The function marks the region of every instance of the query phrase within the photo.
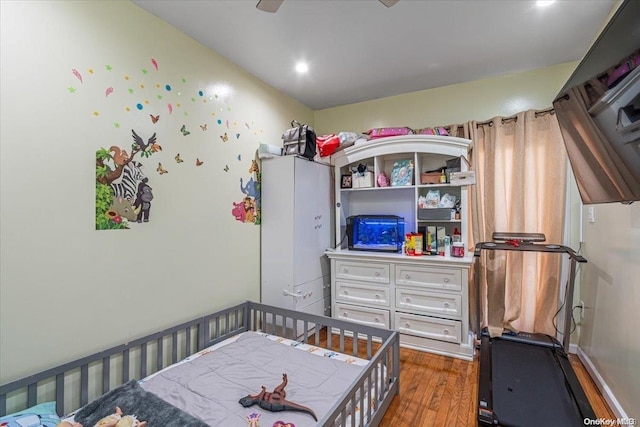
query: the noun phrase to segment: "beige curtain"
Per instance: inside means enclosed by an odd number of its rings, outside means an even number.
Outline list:
[[[591,79],[587,83],[570,88],[565,94],[554,102],[554,107],[558,112],[562,112],[559,123],[564,132],[564,139],[583,203],[603,203],[615,200],[640,200],[640,172],[634,171],[627,166],[607,137],[605,137],[593,120],[588,110],[593,104],[607,89],[598,79]]]
[[[476,185],[471,187],[472,234],[474,242],[492,241],[492,232],[529,232],[544,233],[549,243],[561,243],[563,234],[567,156],[555,114],[530,110],[509,118],[496,117],[489,122],[480,123],[473,121],[458,129],[456,134],[472,139],[471,164],[476,173]],[[501,334],[504,329],[529,331],[556,335],[553,319],[558,307],[561,257],[550,254],[496,251],[485,251],[482,260],[481,284],[482,324],[488,327],[492,337]],[[475,307],[472,303],[472,319],[475,314]]]

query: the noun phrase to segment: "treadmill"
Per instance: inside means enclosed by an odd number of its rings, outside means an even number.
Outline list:
[[[475,262],[475,284],[477,292],[477,331],[480,337],[480,355],[477,426],[527,427],[531,426],[560,427],[583,426],[586,419],[596,420],[595,414],[568,359],[571,323],[572,303],[577,263],[585,263],[587,260],[566,246],[540,243],[546,240],[543,233],[493,233],[493,241],[476,244],[474,252]],[[480,272],[481,252],[486,250],[547,252],[570,256],[569,282],[565,297],[563,342],[562,346],[554,337],[543,334],[520,332],[506,332],[498,337],[491,338],[486,328],[481,331],[480,298]]]

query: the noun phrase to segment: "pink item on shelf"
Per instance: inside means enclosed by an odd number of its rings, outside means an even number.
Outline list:
[[[386,128],[377,128],[371,129],[365,133],[369,135],[371,139],[374,139],[386,137],[406,135],[412,134],[414,133],[412,129],[407,127],[388,127]]]
[[[390,185],[390,181],[388,177],[384,171],[381,171],[377,178],[377,182],[379,187],[387,187]]]
[[[616,68],[609,76],[606,83],[609,88],[613,86],[617,83],[625,76],[636,67],[640,64],[640,54],[636,54]]]

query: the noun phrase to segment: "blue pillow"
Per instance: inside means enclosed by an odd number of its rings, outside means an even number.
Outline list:
[[[0,418],[0,424],[7,427],[54,427],[61,421],[56,412],[56,406],[55,402],[47,402],[32,407]]]

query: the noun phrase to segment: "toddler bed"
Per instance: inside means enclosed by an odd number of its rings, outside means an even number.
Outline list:
[[[74,416],[86,426],[113,411],[124,401],[129,405],[124,411],[149,422],[148,427],[161,426],[246,425],[251,414],[260,418],[260,425],[269,427],[281,419],[301,427],[306,425],[335,426],[377,426],[398,390],[399,366],[399,340],[396,332],[325,317],[307,314],[251,302],[246,302],[55,368],[0,386],[0,416],[44,402],[55,401],[59,416],[82,407]],[[256,405],[244,408],[238,400],[249,394],[256,395],[264,385],[269,393],[282,382],[287,373],[286,400],[312,409],[318,421],[306,412],[269,412]]]

